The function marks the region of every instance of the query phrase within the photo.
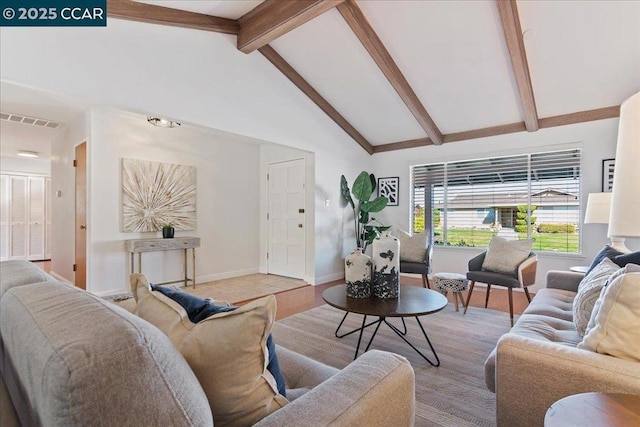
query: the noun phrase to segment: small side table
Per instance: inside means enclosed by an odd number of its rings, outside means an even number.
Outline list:
[[[575,272],[586,274],[589,268],[589,266],[572,266],[571,268],[570,266],[570,271]]]
[[[613,427],[618,426],[640,426],[640,395],[605,393],[591,392],[578,394],[566,397],[555,402],[548,410],[545,416],[544,427],[591,426]]]
[[[455,309],[458,312],[458,295],[464,308],[464,299],[462,296],[461,292],[468,289],[468,281],[466,275],[463,274],[442,272],[434,274],[434,287],[446,296],[449,291],[454,293]]]

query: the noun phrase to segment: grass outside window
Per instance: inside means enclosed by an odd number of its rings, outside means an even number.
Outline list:
[[[534,240],[533,251],[563,252],[570,253],[579,253],[579,235],[576,233],[533,233],[532,237]],[[497,231],[470,228],[449,228],[448,233],[447,246],[476,247],[487,247],[491,238],[497,235]],[[434,230],[434,240],[436,245],[443,245],[443,231],[441,227]],[[526,233],[518,233],[519,239],[527,239]]]

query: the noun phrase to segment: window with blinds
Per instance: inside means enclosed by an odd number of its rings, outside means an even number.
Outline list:
[[[580,210],[580,148],[560,151],[411,166],[412,194],[411,204],[413,232],[429,232],[435,245],[485,247],[493,236],[497,235],[510,239],[534,238],[534,250],[574,253],[580,252],[579,224]]]

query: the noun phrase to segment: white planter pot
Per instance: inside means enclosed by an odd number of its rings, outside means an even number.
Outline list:
[[[399,264],[400,244],[398,239],[387,232],[373,241],[373,260],[374,268],[373,272],[372,289],[374,296],[380,298],[397,298],[399,295]]]
[[[357,298],[367,298],[371,296],[371,269],[372,265],[371,258],[363,253],[361,248],[357,248],[345,258],[345,277],[348,297]]]

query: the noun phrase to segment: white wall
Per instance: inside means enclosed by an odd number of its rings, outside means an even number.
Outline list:
[[[581,220],[584,216],[588,192],[601,192],[602,160],[615,157],[618,119],[610,119],[541,130],[534,133],[526,132],[433,146],[382,153],[373,156],[374,172],[377,177],[399,176],[401,188],[400,197],[400,206],[386,208],[380,216],[389,224],[405,230],[409,230],[410,180],[410,165],[523,153],[533,150],[539,151],[560,149],[567,147],[582,147],[582,157]],[[566,270],[575,265],[589,265],[595,254],[609,241],[606,235],[606,225],[589,224],[582,227],[582,255],[540,254],[537,273],[536,288],[544,287],[546,272],[552,269]],[[434,272],[466,272],[468,260],[482,251],[482,249],[443,247],[437,247],[434,251]],[[640,239],[628,239],[627,246],[635,250],[640,249]]]
[[[2,51],[0,74],[3,80],[70,96],[77,96],[95,104],[112,106],[125,110],[170,117],[180,121],[227,131],[315,153],[315,249],[315,283],[343,277],[343,256],[353,249],[352,237],[345,233],[352,229],[347,210],[340,206],[339,177],[344,173],[351,180],[371,163],[371,157],[347,135],[261,55],[257,52],[247,55],[237,51],[235,36],[110,19],[107,28],[0,28],[0,47]],[[112,248],[107,244],[104,256],[111,257]],[[91,266],[105,271],[95,259]],[[120,272],[116,271],[114,282],[121,281]],[[328,198],[330,207],[323,205]]]
[[[15,172],[20,173],[44,175],[49,176],[51,172],[51,162],[49,159],[33,158],[25,158],[2,156],[0,159],[0,172],[5,173],[11,173]]]
[[[161,233],[121,233],[121,158],[127,158],[192,165],[197,169],[197,225],[194,231],[176,231],[176,236],[197,236],[201,238],[201,247],[196,250],[196,278],[200,282],[258,272],[259,226],[258,215],[259,207],[259,145],[229,138],[220,134],[211,134],[185,126],[172,129],[157,128],[148,124],[145,117],[140,115],[100,109],[91,113],[89,214],[88,227],[89,232],[88,291],[99,293],[126,289],[128,285],[129,257],[124,250],[124,239],[161,237]],[[179,279],[182,275],[182,251],[143,253],[143,273],[153,282]]]

